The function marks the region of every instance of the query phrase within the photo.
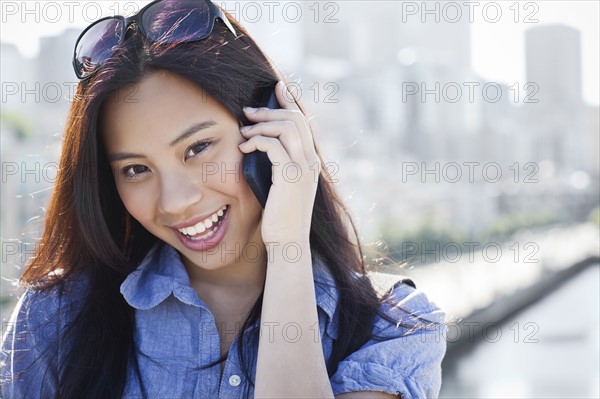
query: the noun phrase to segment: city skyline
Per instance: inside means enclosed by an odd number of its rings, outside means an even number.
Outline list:
[[[291,57],[289,50],[280,45],[281,37],[270,35],[268,30],[256,32],[256,39],[290,79],[304,81],[304,102],[310,114],[316,116],[317,131],[328,161],[337,164],[343,177],[353,183],[341,187],[344,194],[356,201],[352,208],[361,224],[366,220],[405,219],[408,226],[421,224],[420,218],[434,211],[442,225],[462,225],[471,234],[478,234],[502,214],[526,207],[529,202],[515,201],[514,188],[490,186],[482,199],[478,189],[450,190],[444,184],[434,187],[420,185],[410,194],[387,172],[400,170],[406,165],[398,160],[433,162],[495,162],[503,167],[505,179],[515,161],[523,167],[531,162],[541,163],[556,171],[553,178],[570,179],[561,175],[580,171],[586,175],[575,178],[575,186],[590,189],[597,181],[597,157],[593,152],[598,133],[593,133],[595,107],[584,106],[577,97],[575,118],[562,118],[560,124],[553,125],[548,118],[533,116],[548,113],[543,96],[544,89],[518,81],[516,86],[486,80],[471,69],[468,22],[435,24],[433,31],[416,19],[397,26],[389,42],[378,41],[374,22],[357,28],[348,22],[364,16],[372,22],[378,10],[365,11],[359,2],[344,8],[345,21],[333,27],[305,20],[281,35],[298,50]],[[67,110],[70,104],[67,100],[76,82],[70,65],[72,46],[79,32],[74,28],[59,36],[43,38],[38,60],[25,59],[14,47],[3,45],[2,70],[6,85],[4,108],[24,111],[42,141],[61,137]],[[577,60],[572,60],[568,70],[546,68],[544,63],[535,66],[537,76],[551,75],[545,81],[564,80],[563,75],[582,67],[581,53],[576,53]],[[338,46],[332,33],[353,43],[364,42],[357,46]],[[374,236],[380,227],[368,222],[363,230],[366,236]],[[470,211],[477,200],[485,211],[475,217]],[[441,43],[433,37],[418,37],[433,32],[446,37]],[[397,194],[407,198],[403,205],[390,200]],[[386,11],[391,15],[398,4],[388,3]],[[353,195],[358,187],[367,188],[361,195]],[[457,90],[462,93],[458,100],[451,99]],[[498,100],[489,98],[489,93],[501,95]],[[422,211],[411,213],[407,210],[414,206]],[[573,29],[557,27],[559,32],[569,32]],[[389,190],[378,193],[380,186],[387,186]],[[530,190],[526,185],[521,188],[522,195]],[[329,33],[331,41],[321,40]],[[559,202],[550,207],[556,211]],[[533,48],[544,53],[545,48]],[[573,90],[579,98],[580,90]],[[333,94],[333,101],[326,101]]]
[[[600,58],[598,50],[600,46],[598,17],[600,10],[598,3],[586,1],[537,1],[537,9],[509,9],[508,5],[503,9],[504,17],[493,23],[473,11],[473,22],[468,24],[470,29],[471,65],[474,71],[484,79],[510,85],[514,82],[525,82],[526,76],[524,51],[525,45],[525,30],[532,27],[559,23],[580,30],[582,38],[582,90],[584,102],[590,105],[600,105],[600,83],[597,72],[600,68]],[[36,29],[30,29],[15,16],[3,16],[1,42],[15,44],[25,58],[33,58],[39,50],[40,39],[45,36],[56,36],[62,34],[67,27],[81,30],[89,24],[89,20],[73,10],[73,23],[66,23],[67,13],[63,11],[63,19],[50,18],[46,21],[42,17],[36,25]],[[267,39],[267,31],[271,28],[268,24],[245,21],[243,17],[240,22],[254,35]],[[117,12],[126,14],[129,9],[113,7],[107,2],[102,15],[111,15]],[[126,4],[136,4],[139,10],[148,1],[133,1]],[[217,2],[226,6],[235,2],[229,1]],[[442,23],[446,14],[440,11]],[[372,3],[386,3],[379,0]],[[24,16],[26,20],[34,16]],[[45,13],[51,14],[51,9]],[[520,23],[515,23],[516,18]]]
[[[448,347],[440,397],[542,397],[546,395],[598,397],[597,309],[577,305],[581,298],[598,298],[598,267],[600,224],[600,105],[598,99],[599,2],[429,2],[356,0],[338,2],[225,2],[247,8],[245,17],[251,17],[252,4],[290,5],[291,17],[300,3],[304,17],[293,24],[276,14],[274,23],[243,23],[299,98],[324,162],[322,168],[355,224],[367,276],[381,294],[400,278],[409,278],[436,303],[442,306],[452,332],[446,336]],[[61,154],[69,138],[101,130],[65,131],[73,93],[79,83],[71,64],[74,43],[87,21],[39,38],[40,51],[30,59],[15,45],[0,40],[0,66],[2,84],[0,226],[1,254],[0,309],[6,321],[19,296],[17,281],[41,243],[49,199],[57,182]],[[119,150],[147,155],[134,163],[152,168],[147,209],[174,193],[182,206],[172,213],[209,212],[220,190],[201,196],[186,196],[189,192],[206,189],[200,179],[213,161],[233,161],[228,154],[187,162],[187,155],[197,138],[190,137],[171,154],[185,159],[180,168],[171,168],[170,154],[164,158],[140,139]],[[21,24],[29,30],[1,29],[27,42],[26,32],[44,33],[47,26],[30,22]],[[170,113],[175,98],[168,115],[161,115],[160,134],[176,135],[177,116]],[[474,23],[451,14],[464,4],[478,5]],[[92,177],[107,167],[101,152],[83,177]],[[431,10],[418,9],[424,5],[441,8],[441,22],[431,22]],[[74,5],[100,4],[121,7],[134,2],[69,2]],[[568,312],[567,324],[555,323],[556,309]],[[111,211],[103,217],[109,226],[124,216]],[[545,360],[565,357],[579,366]],[[3,19],[10,19],[5,5],[25,2],[2,2]],[[98,194],[101,198],[107,186],[102,179]],[[155,210],[157,217],[167,214],[159,205]],[[493,21],[499,6],[504,17]],[[237,216],[245,207],[234,204]],[[186,173],[186,182],[173,173]],[[225,173],[220,182],[231,182]],[[573,285],[575,273],[583,273]]]

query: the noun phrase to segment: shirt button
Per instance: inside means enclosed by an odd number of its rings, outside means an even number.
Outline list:
[[[241,381],[241,380],[240,376],[236,375],[231,375],[229,378],[229,384],[232,386],[236,387],[240,385]]]

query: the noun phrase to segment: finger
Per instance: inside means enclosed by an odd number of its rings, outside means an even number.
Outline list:
[[[302,145],[307,160],[317,160],[318,158],[313,140],[312,132],[305,115],[300,110],[284,109],[271,109],[263,107],[264,108],[244,108],[244,111],[248,119],[252,122],[257,123],[263,121],[291,120],[295,123]]]
[[[256,108],[244,107],[244,111],[248,119],[253,122],[283,120],[294,120],[300,126],[306,125],[308,128],[308,124],[304,115],[300,110],[285,109],[281,108],[277,109],[272,109],[264,107]]]
[[[293,86],[282,81],[279,81],[275,88],[276,95],[278,102],[283,109],[301,111],[297,103],[297,98],[292,92],[292,88]]]
[[[249,138],[259,135],[269,137],[278,138],[289,156],[291,160],[304,164],[307,162],[300,137],[296,124],[290,120],[284,120],[280,121],[261,122],[251,126],[243,127],[248,129],[241,132],[244,137]]]
[[[305,114],[302,112],[297,104],[297,98],[293,91],[295,90],[289,90],[293,87],[283,81],[279,81],[275,89],[278,101],[284,109],[292,111],[292,115],[291,119],[295,121],[298,126],[302,142],[306,152],[307,160],[318,159],[316,153],[312,130]]]
[[[266,153],[273,166],[273,184],[279,181],[279,177],[283,177],[283,168],[292,163],[292,162],[279,140],[275,138],[262,136],[255,136],[238,146],[240,150],[245,153],[249,153],[257,150]]]

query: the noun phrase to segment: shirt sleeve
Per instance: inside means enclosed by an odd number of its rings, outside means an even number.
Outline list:
[[[0,397],[8,399],[27,398],[57,398],[59,366],[66,352],[61,337],[66,327],[80,310],[82,294],[89,284],[85,275],[78,275],[77,278],[67,280],[47,290],[42,290],[31,288],[26,289],[17,302],[8,322],[2,319],[3,333],[0,354]]]
[[[403,283],[395,286],[388,297],[394,305],[385,302],[380,306],[384,312],[399,323],[393,324],[377,315],[372,332],[383,339],[372,338],[356,351],[340,362],[337,370],[330,380],[334,395],[350,392],[369,391],[378,391],[396,395],[404,399],[421,398],[437,398],[441,387],[441,363],[446,351],[446,338],[445,312],[429,299],[423,291]]]
[[[14,309],[8,322],[3,322],[4,332],[0,354],[0,392],[2,397],[11,399],[39,397],[43,398],[56,396],[58,345],[57,341],[59,321],[57,317],[60,304],[60,300],[55,290],[41,291],[29,288],[20,297]]]

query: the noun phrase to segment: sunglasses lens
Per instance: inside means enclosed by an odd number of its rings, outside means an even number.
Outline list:
[[[77,44],[75,55],[76,70],[80,78],[84,78],[92,74],[98,66],[111,57],[114,51],[121,41],[121,37],[123,29],[123,20],[115,18],[103,20],[94,25],[82,36]]]
[[[200,0],[165,0],[157,3],[147,9],[141,17],[141,25],[145,34],[150,40],[168,43],[186,42],[200,40],[206,37],[210,33],[214,19],[207,1]]]

